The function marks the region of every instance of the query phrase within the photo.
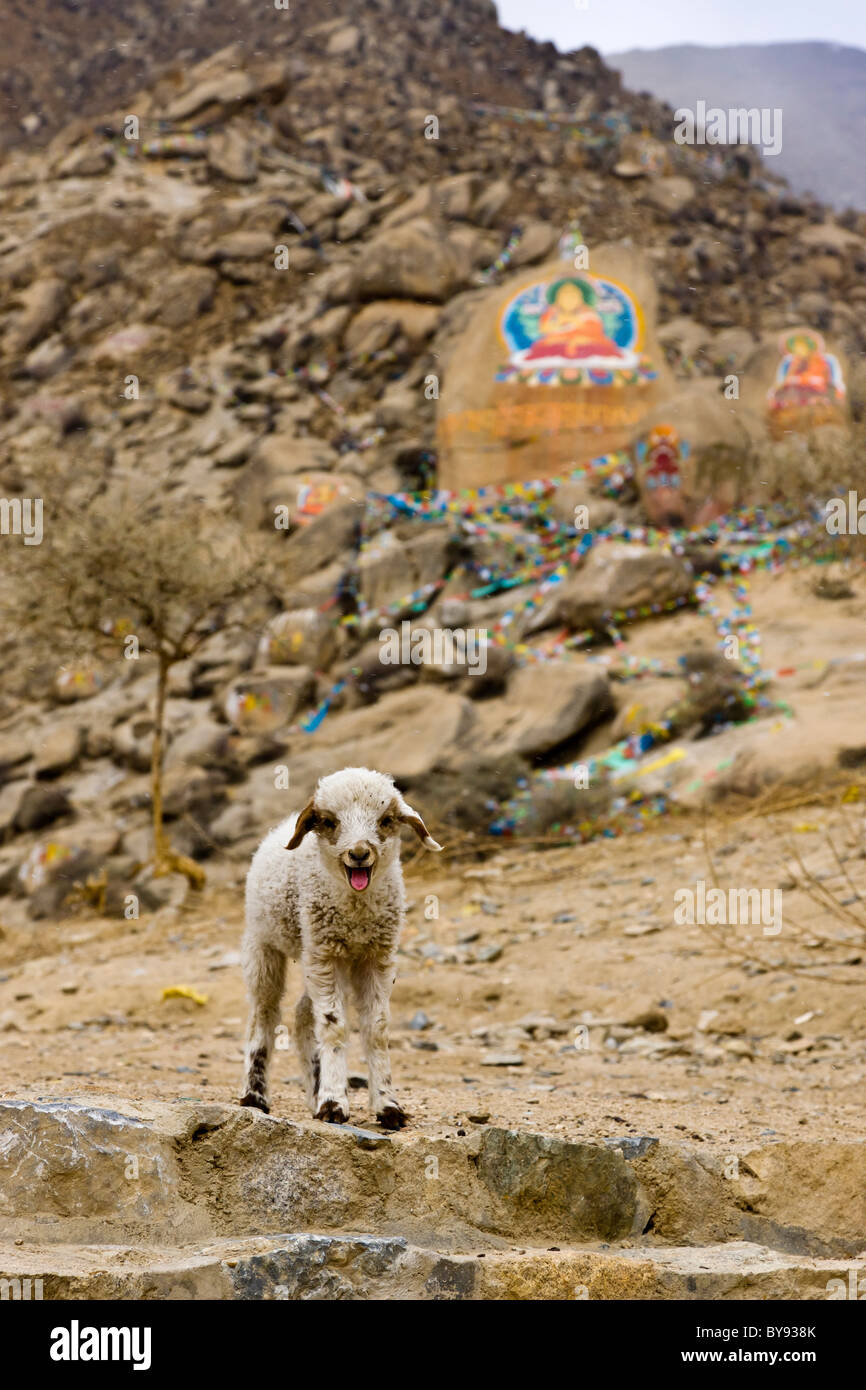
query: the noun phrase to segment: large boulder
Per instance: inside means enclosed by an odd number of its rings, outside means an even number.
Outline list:
[[[373,706],[331,715],[309,741],[309,748],[319,766],[325,753],[330,768],[353,765],[374,767],[391,774],[404,785],[431,774],[434,767],[468,746],[477,723],[476,705],[459,695],[433,691],[430,686],[415,686],[385,696]]]
[[[16,832],[15,818],[24,793],[31,784],[25,779],[16,777],[15,780],[9,781],[0,789],[0,841],[5,841]]]
[[[26,786],[21,797],[14,815],[13,826],[18,831],[38,830],[72,813],[72,806],[65,790],[53,783],[38,783]]]
[[[533,219],[527,222],[522,229],[519,241],[511,258],[511,265],[516,269],[526,265],[532,265],[550,256],[554,250],[560,235],[559,230],[550,223]]]
[[[77,763],[83,747],[83,733],[79,726],[71,724],[59,724],[42,732],[34,742],[35,772],[37,777],[51,778],[71,768]]]
[[[419,218],[396,227],[387,229],[371,240],[354,274],[350,290],[360,298],[377,300],[392,298],[444,302],[467,281],[471,267],[460,250],[448,237],[447,230],[427,218]]]
[[[572,471],[578,462],[630,446],[647,411],[665,395],[669,375],[655,335],[656,292],[648,260],[630,248],[608,244],[592,251],[589,270],[576,270],[571,262],[556,258],[511,280],[507,285],[488,293],[447,356],[438,408],[439,484],[447,488],[479,487],[489,483],[550,477]]]
[[[154,724],[152,715],[145,711],[141,711],[129,719],[117,724],[109,733],[111,758],[117,763],[138,772],[146,772],[150,770],[152,758],[152,745]]]
[[[675,555],[658,547],[649,547],[638,543],[610,542],[593,547],[582,568],[555,590],[553,599],[539,611],[535,626],[563,623],[574,629],[603,628],[618,616],[649,617],[674,607],[692,592],[693,577],[686,565]]]
[[[338,477],[330,472],[336,460],[334,452],[324,441],[275,432],[257,441],[253,456],[233,480],[228,490],[228,498],[236,508],[238,518],[244,526],[272,529],[282,520],[284,512],[276,510],[287,508],[290,525],[302,524],[336,500],[350,496],[360,496],[362,491],[356,481],[344,475]]]
[[[231,747],[230,732],[226,726],[208,718],[199,718],[190,724],[183,732],[173,739],[166,755],[166,769],[178,769],[188,774],[200,770],[216,770],[235,773],[237,769],[237,762]]]
[[[254,101],[278,102],[287,90],[288,76],[285,65],[278,62],[262,62],[244,70],[237,66],[237,55],[230,49],[224,49],[186,71],[186,87],[165,106],[164,115],[171,122],[181,124],[194,120],[198,127],[224,120],[246,103]]]
[[[258,172],[258,164],[255,145],[238,131],[229,128],[211,136],[208,143],[208,165],[212,171],[233,182],[247,183],[255,180]]]
[[[650,180],[643,191],[642,200],[648,203],[662,213],[673,219],[677,219],[694,199],[698,189],[691,179],[676,175],[669,175]]]
[[[217,278],[212,271],[204,267],[185,267],[158,280],[148,298],[145,309],[146,316],[169,328],[181,328],[209,309],[212,305]]]
[[[37,841],[20,867],[19,876],[20,887],[28,897],[28,915],[33,921],[60,917],[67,912],[86,881],[102,874],[108,858],[118,849],[121,834],[115,829],[95,821],[74,826],[54,833],[48,838]]]
[[[849,364],[839,345],[815,330],[801,325],[764,338],[746,364],[743,374],[743,402],[762,418],[771,437],[779,440],[792,433],[807,434],[818,427],[827,425],[846,426],[849,420],[848,394]]]
[[[451,527],[447,525],[427,526],[411,540],[401,541],[393,531],[383,531],[376,535],[360,555],[357,566],[359,591],[372,608],[377,609],[399,603],[427,584],[436,582],[445,575]]]
[[[614,743],[633,735],[639,736],[658,728],[661,721],[669,716],[671,712],[683,703],[688,690],[682,679],[649,676],[634,683],[633,687],[626,687],[626,697],[615,718],[610,730],[610,741]]]
[[[509,799],[526,776],[527,764],[523,756],[498,749],[478,748],[473,745],[446,756],[438,763],[432,776],[427,774],[406,777],[401,784],[408,798],[430,827],[435,826],[445,844],[448,829],[457,829],[485,835],[492,819],[491,808]]]
[[[337,634],[331,616],[317,608],[296,608],[279,613],[267,624],[259,645],[259,660],[269,665],[319,669],[329,666],[338,650]]]
[[[68,291],[64,282],[54,275],[36,281],[19,296],[20,308],[17,314],[11,315],[4,345],[5,351],[11,356],[19,356],[38,342],[56,325],[63,315],[68,299]]]
[[[450,176],[434,182],[422,184],[412,196],[393,209],[383,220],[383,229],[398,226],[423,215],[462,220],[470,218],[479,189],[479,174],[471,172]]]
[[[22,737],[21,732],[11,732],[0,735],[0,784],[8,779],[14,768],[19,768],[23,764],[28,762],[32,754],[26,737]]]
[[[306,525],[300,528],[290,536],[287,546],[286,575],[291,583],[301,582],[312,573],[330,564],[344,553],[356,550],[360,542],[364,511],[364,504],[346,497],[335,501]]]
[[[286,729],[302,706],[311,700],[315,692],[315,682],[312,672],[306,667],[298,666],[254,673],[234,683],[227,693],[224,703],[225,713],[231,724],[242,733],[274,733]]]
[[[448,783],[452,797],[459,777],[465,773],[465,759],[477,757],[473,734],[477,732],[476,703],[461,696],[415,685],[385,694],[376,704],[350,709],[333,709],[315,731],[293,733],[282,761],[289,770],[288,780],[275,774],[274,762],[254,767],[242,789],[243,800],[252,807],[258,826],[277,823],[304,804],[321,776],[346,766],[369,766],[390,774],[420,804],[425,791],[438,785],[439,768],[458,770]]]
[[[545,754],[570,740],[613,711],[613,700],[608,679],[599,667],[584,661],[562,661],[552,660],[523,666],[510,677],[505,699],[485,702],[478,708],[486,745],[490,750],[497,750],[504,756],[516,754],[528,757]]]
[[[375,301],[364,306],[353,318],[342,338],[346,349],[359,356],[386,347],[397,332],[404,336],[412,350],[418,351],[436,328],[441,311],[437,306],[419,303],[412,300],[389,299]]]

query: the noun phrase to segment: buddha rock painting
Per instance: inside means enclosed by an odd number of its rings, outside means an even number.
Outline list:
[[[674,392],[647,416],[634,449],[635,476],[645,514],[654,527],[699,527],[709,524],[741,505],[764,499],[767,490],[761,484],[760,453],[754,441],[762,432],[762,422],[738,401],[727,400],[719,390],[718,380],[707,378],[677,383]]]
[[[844,417],[846,390],[842,369],[838,358],[827,350],[821,334],[799,330],[781,337],[779,348],[783,355],[778,367],[775,380],[767,395],[767,406],[771,433],[777,438],[791,429],[801,430],[816,425],[841,421]]]
[[[576,264],[575,247],[563,237],[559,253],[544,264],[526,268],[485,292],[443,355],[437,422],[438,482],[444,488],[473,488],[493,483],[558,477],[593,459],[632,448],[648,416],[670,392],[673,383],[655,332],[657,295],[651,260],[629,245],[614,243],[591,248],[591,267]]]
[[[295,510],[299,524],[306,524],[322,514],[344,491],[336,481],[328,480],[324,482],[304,482],[299,489]]]
[[[626,290],[615,282],[585,274],[540,281],[525,288],[504,306],[501,322],[501,336],[510,356],[495,378],[501,382],[516,380],[532,385],[581,384],[596,386],[631,384],[655,378],[651,364],[641,353],[643,329],[639,307]]]

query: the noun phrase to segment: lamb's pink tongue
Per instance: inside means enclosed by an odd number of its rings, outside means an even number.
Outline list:
[[[356,868],[351,870],[350,875],[350,881],[353,889],[360,891],[367,887],[369,880],[369,868]]]

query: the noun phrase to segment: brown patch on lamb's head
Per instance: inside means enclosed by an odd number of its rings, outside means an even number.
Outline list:
[[[441,852],[442,846],[437,842],[430,835],[424,822],[420,815],[398,793],[398,813],[401,822],[411,827],[427,849],[436,852]]]
[[[301,812],[297,820],[291,839],[285,848],[291,850],[297,849],[307,834],[318,829],[318,815],[313,801],[311,799]]]

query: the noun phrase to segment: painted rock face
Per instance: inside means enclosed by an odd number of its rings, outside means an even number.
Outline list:
[[[295,520],[300,525],[305,525],[324,512],[333,503],[347,494],[347,489],[336,480],[327,479],[323,481],[303,481],[299,487],[295,510]]]
[[[649,517],[656,525],[680,525],[685,518],[685,503],[683,493],[682,465],[689,455],[690,447],[687,441],[681,440],[678,430],[672,425],[660,424],[651,429],[646,439],[638,441],[636,448],[636,459],[640,469]]]
[[[86,663],[81,665],[60,668],[56,676],[55,691],[59,700],[65,703],[70,703],[89,698],[98,692],[104,685],[103,673],[95,664]]]
[[[792,333],[783,334],[778,345],[781,355],[774,381],[767,394],[767,414],[771,434],[777,439],[791,430],[799,432],[824,424],[844,423],[846,411],[846,386],[841,363],[836,355],[827,351],[822,334],[798,330]]]
[[[557,477],[596,457],[630,447],[648,410],[669,390],[667,370],[654,335],[655,288],[648,266],[632,249],[611,246],[591,250],[587,267],[579,254],[524,272],[485,297],[446,362],[438,412],[439,484],[446,488],[473,488],[489,484]]]
[[[714,378],[684,383],[645,422],[634,448],[635,474],[647,520],[659,527],[702,526],[720,517],[745,501],[753,499],[753,436],[762,427],[738,401],[724,399]]]
[[[846,427],[849,420],[849,405],[847,388],[848,362],[840,346],[826,340],[820,332],[804,324],[764,337],[744,365],[741,375],[741,393],[743,401],[759,418],[765,439],[780,440],[797,435],[807,435],[824,426]]]

